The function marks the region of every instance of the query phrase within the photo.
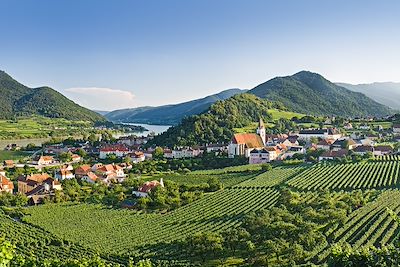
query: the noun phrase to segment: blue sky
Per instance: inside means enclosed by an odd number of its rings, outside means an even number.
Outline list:
[[[1,25],[0,44],[0,67],[21,82],[32,87],[48,85],[67,95],[77,102],[91,108],[106,110],[129,107],[175,103],[203,96],[229,88],[249,88],[276,76],[290,75],[301,70],[308,70],[320,73],[332,81],[363,83],[378,81],[400,81],[400,1],[328,1],[306,0],[302,1],[212,0],[108,1],[96,0],[0,0],[0,21]]]

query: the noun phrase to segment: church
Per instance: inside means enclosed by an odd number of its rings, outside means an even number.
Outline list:
[[[258,126],[256,133],[242,133],[234,134],[233,138],[228,146],[228,155],[231,159],[236,156],[241,156],[250,157],[250,152],[255,149],[259,150],[263,149],[266,145],[266,129],[263,120],[260,118]]]

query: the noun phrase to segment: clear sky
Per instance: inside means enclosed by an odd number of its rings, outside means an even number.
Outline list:
[[[204,96],[230,88],[249,88],[276,76],[290,75],[302,70],[318,72],[330,80],[339,82],[364,83],[379,81],[400,81],[400,1],[298,0],[289,1],[283,0],[161,0],[131,1],[117,0],[0,0],[0,67],[19,81],[31,87],[46,85],[51,86],[89,108],[108,110],[119,108],[175,103]]]

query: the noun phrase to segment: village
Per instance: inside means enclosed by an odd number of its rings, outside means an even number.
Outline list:
[[[22,161],[5,160],[0,167],[0,192],[23,195],[27,197],[29,204],[33,205],[43,203],[45,199],[50,199],[63,190],[62,183],[66,180],[76,180],[83,185],[89,185],[101,184],[107,186],[124,183],[128,177],[142,177],[140,171],[134,171],[134,167],[147,162],[156,162],[161,159],[165,161],[176,161],[200,158],[206,155],[227,159],[242,159],[241,163],[254,164],[279,164],[287,162],[307,162],[352,160],[378,156],[397,154],[399,148],[397,144],[400,140],[400,125],[393,124],[385,129],[379,125],[374,130],[367,124],[363,123],[353,127],[352,123],[346,121],[340,129],[333,127],[303,129],[297,132],[291,132],[275,134],[267,134],[268,130],[267,126],[260,118],[256,131],[252,133],[235,133],[228,144],[211,144],[195,147],[177,147],[171,148],[149,147],[145,145],[153,136],[139,137],[133,135],[121,137],[111,142],[107,141],[92,143],[88,141],[81,141],[43,145],[40,149],[36,150],[28,160]],[[159,186],[164,187],[163,178],[143,181],[132,189],[132,197],[140,198],[148,196],[152,189]],[[4,150],[18,150],[23,149],[14,144],[9,144]]]

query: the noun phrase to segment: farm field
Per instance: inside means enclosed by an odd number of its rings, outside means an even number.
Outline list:
[[[165,180],[169,180],[183,185],[198,185],[206,183],[211,178],[216,178],[223,184],[224,188],[230,187],[237,184],[252,178],[256,177],[259,173],[237,173],[215,174],[194,174],[188,173],[190,174],[162,174],[157,176],[153,176],[145,177],[144,181],[152,180],[162,178]]]
[[[63,130],[63,131],[86,128],[90,127],[92,125],[90,122],[80,121],[70,121],[65,119],[59,118],[47,118],[39,116],[33,116],[28,118],[19,118],[15,120],[0,120],[0,139],[16,139],[48,137],[51,132],[55,130]]]
[[[72,258],[93,258],[96,254],[93,250],[71,243],[65,242],[59,238],[54,236],[43,230],[23,223],[18,222],[1,213],[2,211],[0,213],[0,227],[2,235],[16,245],[17,252],[26,255],[33,255],[44,259],[49,258],[64,260]]]
[[[301,190],[322,190],[326,189],[333,190],[344,190],[367,189],[381,189],[400,188],[400,161],[397,160],[397,157],[378,158],[374,160],[366,162],[343,164],[318,164],[313,166],[291,179],[285,183],[290,187]]]
[[[220,175],[238,183],[219,191],[208,193],[202,198],[192,203],[167,213],[144,213],[136,211],[111,209],[100,205],[67,203],[61,204],[49,204],[28,208],[22,220],[30,225],[37,226],[56,237],[98,252],[102,255],[113,255],[114,259],[126,262],[127,257],[137,258],[142,257],[158,260],[176,260],[186,267],[191,263],[181,263],[186,259],[179,251],[179,242],[198,232],[221,232],[239,227],[247,215],[253,212],[274,207],[285,187],[289,187],[300,195],[301,199],[308,203],[313,202],[324,189],[333,190],[330,201],[334,203],[354,193],[367,196],[365,203],[347,215],[342,225],[331,225],[326,232],[328,242],[321,243],[309,256],[309,260],[316,264],[325,263],[330,254],[330,247],[334,244],[350,244],[356,248],[372,245],[378,246],[393,243],[400,234],[400,228],[387,212],[387,207],[400,214],[400,192],[397,187],[396,172],[399,162],[397,157],[380,157],[367,162],[344,164],[319,164],[311,166],[280,166],[266,172],[260,171],[261,166],[241,166],[217,170],[199,171],[174,179],[178,182],[186,182],[191,176],[194,180],[193,184],[200,183],[208,176]],[[361,175],[357,164],[362,165],[365,170]]]
[[[17,160],[22,159],[30,155],[28,154],[30,153],[26,153],[21,151],[12,151],[0,150],[0,162],[4,161],[5,160]]]
[[[217,232],[240,225],[240,220],[248,212],[268,208],[274,205],[279,195],[278,191],[271,189],[248,190],[244,189],[226,189],[206,196],[193,203],[166,214],[141,214],[126,210],[112,210],[93,205],[53,205],[32,207],[27,210],[29,214],[23,219],[28,223],[41,226],[46,230],[58,236],[107,253],[119,253],[130,254],[135,252],[140,247],[161,242],[171,242],[182,239],[191,234],[201,231],[210,231]]]

